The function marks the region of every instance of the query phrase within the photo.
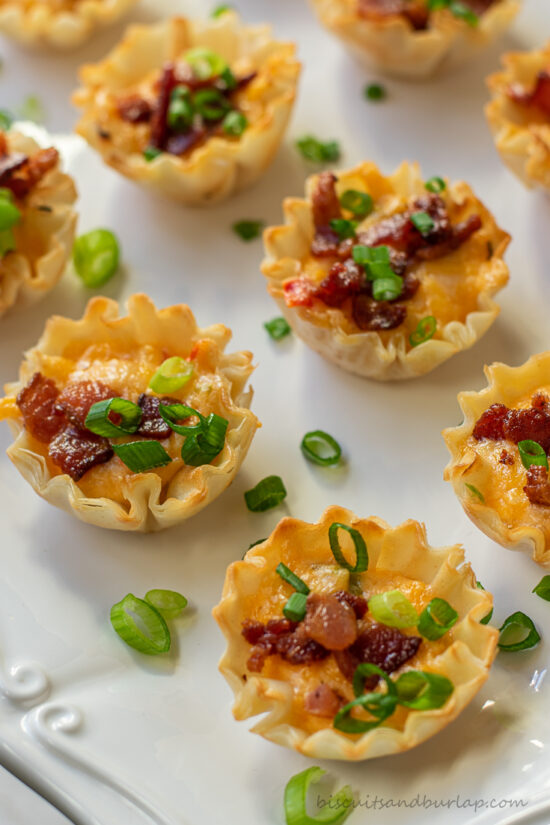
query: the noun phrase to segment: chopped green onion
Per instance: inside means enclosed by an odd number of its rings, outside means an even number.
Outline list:
[[[353,689],[356,697],[363,695],[365,687],[365,681],[373,676],[377,676],[383,679],[387,687],[387,695],[396,695],[395,685],[387,673],[377,666],[370,663],[364,663],[357,666],[353,676]]]
[[[11,229],[21,221],[21,212],[15,205],[10,197],[6,196],[2,196],[0,199],[0,233]]]
[[[296,146],[304,158],[309,161],[315,163],[320,164],[338,161],[340,157],[340,148],[337,141],[333,141],[323,142],[310,135],[307,135],[297,141]]]
[[[96,434],[108,438],[134,433],[139,427],[142,415],[142,410],[138,405],[126,399],[116,397],[94,403],[90,408],[85,420],[85,428]],[[114,423],[111,417],[112,413],[121,420],[119,424]]]
[[[203,47],[195,47],[185,53],[184,58],[192,67],[197,77],[201,80],[205,80],[220,75],[227,67],[226,61],[219,55],[207,48]]]
[[[9,111],[5,109],[0,109],[0,131],[9,131],[13,123],[14,119],[13,115]]]
[[[287,583],[291,585],[297,592],[307,596],[310,592],[310,589],[308,585],[293,572],[284,563],[280,562],[277,567],[275,572]]]
[[[200,466],[211,463],[219,454],[223,449],[225,442],[225,437],[228,425],[228,421],[215,414],[211,414],[206,421],[206,429],[202,432],[187,437],[181,449],[181,456],[184,462],[190,466]]]
[[[194,109],[192,103],[188,98],[189,90],[185,87],[178,86],[173,90],[167,113],[167,123],[170,128],[177,131],[186,131],[192,124],[194,113]],[[186,94],[180,93],[179,89],[185,89]]]
[[[341,447],[337,441],[327,433],[320,430],[308,432],[303,438],[301,444],[301,450],[304,456],[310,461],[321,466],[333,466],[339,463],[342,453]]]
[[[0,259],[9,252],[16,250],[16,244],[15,237],[12,229],[0,232]]]
[[[137,598],[132,594],[128,594],[125,598],[111,608],[110,617],[112,626],[119,636],[131,647],[143,653],[150,655],[156,655],[170,651],[171,640],[170,633],[165,620],[156,608],[144,600]]]
[[[394,274],[390,277],[378,278],[373,281],[372,292],[374,300],[379,301],[393,301],[401,295],[403,288],[403,278]]]
[[[293,776],[286,785],[284,795],[284,804],[286,825],[341,825],[353,809],[353,796],[349,785],[344,786],[331,796],[330,808],[322,810],[319,816],[310,816],[307,812],[307,796],[310,785],[318,783],[326,772],[319,767],[313,766]]]
[[[233,231],[244,241],[250,241],[260,236],[262,230],[265,225],[265,221],[247,220],[242,220],[233,224],[232,227]]]
[[[538,645],[541,640],[541,637],[536,628],[533,622],[527,615],[520,611],[518,611],[509,616],[500,628],[500,638],[497,646],[502,650],[511,652],[530,649]],[[518,641],[514,641],[520,633],[523,637]],[[509,641],[505,641],[508,637]]]
[[[433,598],[420,615],[417,627],[421,635],[430,640],[437,640],[447,633],[455,624],[458,619],[458,614],[446,600],[439,598]]]
[[[291,596],[283,608],[283,613],[288,620],[298,622],[302,621],[305,617],[306,611],[307,596],[303,593],[295,592]]]
[[[19,117],[23,120],[28,120],[38,124],[44,123],[45,119],[45,112],[43,104],[36,95],[29,95],[24,100],[17,112]]]
[[[446,190],[446,184],[443,178],[437,176],[433,176],[425,182],[425,187],[427,191],[438,194]]]
[[[255,546],[256,546],[263,543],[267,540],[267,538],[263,538],[259,540],[257,540],[249,545],[248,550],[249,550]]]
[[[476,27],[479,22],[479,17],[469,8],[465,4],[459,0],[452,0],[449,4],[449,8],[453,15],[458,18],[463,20],[471,26]]]
[[[480,624],[481,624],[485,625],[489,623],[493,615],[493,609],[491,608],[490,612],[484,617],[480,620]],[[485,589],[481,583],[482,582],[476,581],[476,585],[478,589],[485,590]]]
[[[330,220],[330,228],[337,234],[340,241],[355,237],[355,234],[358,222],[340,218]]]
[[[340,196],[340,204],[342,208],[349,211],[358,218],[364,218],[373,210],[373,199],[370,194],[362,192],[358,190],[348,189]]]
[[[387,674],[377,666],[369,663],[365,663],[357,666],[353,679],[354,692],[357,698],[340,709],[333,720],[333,727],[340,731],[353,734],[366,732],[377,727],[394,712],[397,704],[397,695],[394,684]],[[376,692],[363,693],[365,680],[374,675],[381,677],[385,681],[387,688],[387,693]],[[357,706],[368,712],[373,716],[374,720],[365,721],[351,717],[351,713]]]
[[[549,465],[546,453],[542,446],[538,443],[532,440],[523,440],[518,443],[518,448],[523,465],[527,469],[532,465],[537,465],[546,467],[548,469]]]
[[[479,499],[481,503],[485,503],[485,500],[483,495],[479,489],[472,484],[464,482],[466,487],[473,495]]]
[[[550,575],[545,575],[532,591],[541,598],[547,601],[550,601]]]
[[[287,493],[282,480],[279,476],[272,475],[263,479],[253,488],[245,492],[244,496],[248,509],[253,512],[263,512],[279,505],[286,497]]]
[[[222,4],[215,8],[211,13],[211,18],[219,18],[224,14],[232,10],[231,6],[226,4]]]
[[[242,135],[248,126],[248,121],[246,117],[243,113],[233,109],[232,111],[228,112],[223,121],[222,126],[224,132],[230,136],[239,137]]]
[[[177,617],[186,606],[188,602],[186,598],[176,591],[164,589],[152,589],[147,592],[145,596],[145,600],[160,612],[165,618],[169,619]]]
[[[120,252],[119,245],[115,236],[111,231],[104,229],[97,229],[80,236],[75,242],[73,248],[73,259],[75,270],[86,286],[90,288],[98,288],[105,284],[116,272],[118,268]]]
[[[225,90],[234,90],[238,84],[236,78],[231,69],[227,66],[220,74],[220,80],[222,80],[225,85]]]
[[[393,279],[398,277],[392,270],[390,262],[390,252],[387,246],[370,247],[360,244],[353,246],[352,253],[353,261],[365,267],[368,280],[374,281],[380,279]]]
[[[291,328],[285,318],[281,317],[278,317],[262,324],[272,339],[277,341],[280,340],[291,333]]]
[[[193,103],[197,112],[207,121],[216,121],[222,119],[228,112],[231,109],[231,105],[224,96],[221,91],[213,88],[202,89],[196,92],[193,97]]]
[[[404,673],[397,679],[395,683],[399,704],[414,710],[430,710],[442,707],[454,691],[454,684],[447,678],[439,674],[428,672],[411,670]]]
[[[409,336],[409,342],[412,347],[415,347],[431,339],[435,333],[437,328],[437,322],[435,316],[427,316],[420,320],[415,331]]]
[[[163,154],[162,150],[156,147],[152,146],[147,146],[143,152],[144,159],[148,162],[150,162],[156,158],[160,155]]]
[[[204,431],[204,426],[206,419],[196,410],[182,403],[166,404],[161,402],[159,405],[159,414],[172,430],[181,435],[196,435]],[[193,416],[199,419],[199,424],[189,425],[181,425],[176,422],[183,421]]]
[[[435,228],[435,223],[428,213],[422,211],[411,214],[411,221],[417,230],[423,235],[429,234]]]
[[[385,87],[379,84],[368,84],[364,90],[364,96],[370,101],[380,101],[386,98],[387,94]]]
[[[342,567],[353,573],[361,573],[366,571],[368,567],[368,554],[367,547],[363,538],[357,530],[343,523],[333,523],[329,528],[329,541],[332,552],[337,563]],[[350,565],[345,558],[343,553],[340,547],[338,535],[338,530],[343,530],[350,534],[353,541],[356,555],[356,561],[355,566]]]
[[[372,596],[368,602],[368,608],[371,616],[378,622],[391,627],[400,628],[404,628],[416,626],[418,622],[418,613],[412,604],[400,590],[392,590]]]
[[[170,456],[159,442],[152,440],[142,440],[144,441],[130,442],[119,444],[113,444],[112,448],[121,461],[131,470],[136,473],[144,472],[159,467],[169,464],[172,460]]]
[[[186,385],[191,378],[194,370],[192,363],[178,356],[174,356],[165,360],[156,371],[149,383],[149,388],[159,395],[176,392]]]

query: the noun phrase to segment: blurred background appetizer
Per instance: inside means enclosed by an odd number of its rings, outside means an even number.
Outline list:
[[[269,290],[296,333],[317,352],[350,372],[382,380],[409,378],[426,373],[456,353],[473,345],[492,324],[500,310],[491,298],[508,282],[508,270],[502,258],[510,239],[464,181],[450,185],[439,176],[423,181],[418,165],[405,162],[388,178],[372,163],[366,163],[339,173],[324,172],[307,179],[306,199],[288,198],[283,203],[286,225],[268,228],[264,235],[267,256],[262,266]]]
[[[550,44],[541,49],[529,52],[508,53],[502,57],[503,70],[488,77],[488,84],[493,99],[486,105],[486,115],[499,153],[503,161],[528,187],[539,186],[550,190]]]
[[[131,27],[119,45],[99,64],[83,66],[80,75],[83,86],[74,94],[74,102],[84,110],[76,130],[103,156],[105,161],[127,177],[184,203],[198,205],[218,201],[254,182],[272,161],[284,134],[294,101],[300,66],[295,57],[295,45],[274,41],[269,26],[245,26],[234,11],[228,11],[216,17],[193,21],[178,17],[155,25]]]
[[[269,538],[251,548],[242,560],[229,565],[222,598],[213,613],[229,643],[219,667],[235,694],[234,717],[239,720],[266,713],[252,730],[266,738],[316,758],[359,760],[406,751],[441,730],[465,708],[485,681],[495,655],[498,631],[483,623],[492,608],[492,597],[479,588],[461,547],[432,548],[428,545],[424,527],[411,519],[394,529],[378,518],[359,519],[341,507],[329,507],[316,525],[289,518],[283,519]]]
[[[119,317],[117,302],[104,298],[92,298],[81,321],[52,316],[37,346],[27,353],[17,382],[6,386],[6,397],[0,401],[0,419],[8,419],[16,439],[8,451],[9,457],[39,495],[88,523],[113,529],[149,531],[169,527],[197,513],[230,484],[244,459],[259,422],[248,408],[253,392],[245,387],[253,368],[251,352],[224,353],[232,332],[222,325],[199,329],[188,306],[181,304],[158,310],[147,296],[138,293],[128,300],[128,316]]]
[[[11,129],[8,133],[0,131],[0,316],[15,305],[29,303],[40,299],[55,286],[62,276],[70,257],[77,224],[77,213],[74,208],[77,194],[72,178],[61,171],[59,152],[53,147],[41,148],[35,140]]]
[[[508,27],[520,9],[520,0],[424,0],[311,0],[314,8],[323,24],[346,43],[354,55],[362,61],[367,67],[408,78],[424,78],[443,68],[467,62]]]

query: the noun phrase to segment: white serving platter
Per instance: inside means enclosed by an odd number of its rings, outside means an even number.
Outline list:
[[[46,111],[46,121],[80,190],[81,231],[104,225],[118,233],[124,252],[124,271],[106,286],[106,294],[124,302],[132,292],[147,291],[159,305],[188,302],[202,325],[220,321],[234,329],[234,346],[255,352],[254,410],[264,424],[234,485],[206,511],[180,527],[154,536],[107,532],[82,524],[37,498],[3,454],[11,439],[5,426],[0,433],[0,762],[37,789],[80,825],[283,825],[283,790],[290,776],[313,763],[261,739],[231,718],[231,694],[216,666],[225,644],[209,612],[219,599],[226,567],[287,514],[314,521],[329,504],[343,504],[362,516],[379,515],[394,525],[409,517],[425,522],[432,545],[463,543],[479,579],[495,594],[495,623],[518,609],[530,614],[546,637],[550,632],[550,606],[530,593],[544,572],[527,557],[506,551],[483,536],[466,518],[442,475],[448,456],[439,432],[460,420],[456,392],[483,386],[482,365],[498,359],[514,365],[550,345],[547,320],[550,205],[542,194],[529,193],[501,166],[483,117],[484,77],[497,67],[500,51],[539,45],[550,31],[548,0],[528,0],[510,35],[462,71],[420,85],[384,80],[390,95],[384,104],[367,104],[360,92],[370,79],[318,25],[306,3],[295,0],[236,0],[240,12],[251,21],[271,20],[279,37],[297,40],[305,67],[290,133],[272,168],[254,188],[220,206],[195,212],[153,198],[112,172],[70,132],[76,116],[69,103],[79,62],[98,59],[119,37],[122,25],[99,36],[78,55],[34,54],[5,41],[1,45],[0,106],[16,109],[27,94],[39,94]],[[280,222],[282,197],[301,193],[307,169],[292,144],[304,132],[342,141],[344,166],[374,158],[388,173],[404,158],[420,160],[426,175],[443,174],[468,180],[514,238],[508,254],[512,282],[500,297],[502,316],[479,344],[427,376],[410,383],[383,385],[348,375],[321,360],[296,339],[273,344],[261,324],[277,314],[260,275],[261,242],[243,244],[229,229],[240,217]],[[406,754],[353,765],[325,763],[336,787],[350,782],[363,806],[350,817],[350,825],[421,825],[429,815],[432,825],[547,825],[550,818],[550,726],[546,641],[531,653],[499,655],[486,687],[459,719],[429,742]],[[187,594],[191,607],[177,624],[175,651],[166,659],[148,659],[127,649],[109,627],[109,607],[130,591],[139,596],[152,587],[168,587]],[[70,272],[43,303],[0,321],[0,383],[15,377],[23,350],[35,343],[49,314],[80,315],[90,295]],[[344,469],[330,472],[306,464],[298,448],[304,432],[324,428],[342,442],[348,460]],[[286,505],[262,515],[247,512],[242,493],[272,472],[282,476],[289,492]],[[133,19],[152,19],[169,12],[207,13],[210,3],[150,0],[137,9]]]

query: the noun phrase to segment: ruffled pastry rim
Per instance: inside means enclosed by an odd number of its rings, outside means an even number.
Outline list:
[[[532,356],[522,366],[512,367],[498,362],[483,368],[488,382],[486,387],[478,392],[471,391],[459,393],[458,400],[464,420],[460,426],[444,429],[443,436],[451,457],[444,473],[444,479],[452,484],[455,493],[465,512],[478,528],[495,541],[505,547],[513,550],[528,549],[534,561],[546,567],[550,566],[550,549],[542,529],[530,526],[512,527],[505,523],[495,508],[488,505],[470,492],[465,485],[464,477],[475,467],[477,455],[476,450],[466,444],[480,415],[494,403],[503,403],[512,408],[520,398],[541,388],[541,376],[550,376],[550,351]],[[469,478],[475,487],[475,477],[470,475]]]
[[[271,163],[281,143],[293,106],[301,66],[295,57],[295,44],[273,40],[270,25],[246,26],[235,12],[229,11],[218,18],[200,21],[177,17],[149,26],[131,26],[119,43],[104,60],[97,64],[83,66],[80,71],[81,88],[72,96],[75,104],[84,110],[75,130],[103,156],[105,162],[127,177],[164,195],[189,205],[206,205],[218,202],[254,182]],[[98,102],[103,88],[111,84],[121,86],[121,76],[128,80],[125,86],[137,81],[143,68],[143,54],[149,51],[162,52],[164,60],[173,59],[190,46],[201,43],[204,37],[231,38],[238,44],[248,43],[254,58],[267,73],[269,96],[276,90],[277,94],[265,103],[260,118],[250,123],[240,139],[211,138],[184,159],[164,152],[149,163],[141,154],[124,152],[99,136],[97,126],[101,106]]]
[[[509,102],[506,92],[509,86],[518,80],[517,69],[519,65],[531,60],[535,68],[542,58],[545,66],[550,66],[550,42],[542,49],[530,52],[511,52],[502,56],[503,70],[492,74],[487,78],[487,84],[493,99],[485,106],[485,114],[494,139],[495,145],[505,165],[529,188],[539,186],[550,191],[550,124],[534,123],[524,125],[514,122],[507,114],[507,107],[514,104]]]
[[[316,352],[346,370],[375,380],[400,380],[423,375],[461,351],[470,348],[483,336],[499,314],[501,308],[491,299],[508,282],[508,269],[502,258],[510,239],[509,235],[497,226],[492,215],[481,203],[466,183],[458,182],[448,188],[458,200],[472,197],[491,223],[493,254],[490,260],[479,265],[493,269],[490,281],[493,287],[479,291],[477,309],[466,316],[465,322],[452,321],[440,329],[441,338],[433,338],[418,346],[407,349],[407,341],[397,328],[386,346],[379,332],[372,331],[349,333],[340,326],[340,310],[308,311],[302,307],[287,307],[283,291],[283,282],[290,277],[290,270],[296,278],[300,272],[299,250],[305,255],[305,243],[309,247],[313,233],[310,199],[289,197],[283,201],[284,225],[267,228],[264,233],[265,258],[261,268],[268,281],[268,291],[277,303],[281,311],[298,336]],[[416,194],[415,186],[421,178],[418,164],[404,161],[396,171],[385,179],[406,181],[410,194]],[[337,170],[338,178],[360,177],[369,170],[378,170],[373,163],[365,162],[349,170]],[[312,175],[306,182],[306,194],[312,191],[317,175]]]
[[[379,20],[369,20],[359,17],[355,10],[342,0],[310,0],[323,25],[343,41],[354,55],[370,69],[374,69],[394,75],[415,79],[425,78],[442,69],[452,68],[473,58],[477,52],[499,36],[510,24],[521,8],[520,0],[504,0],[489,9],[481,16],[478,26],[474,27],[457,18],[448,10],[432,11],[430,28],[424,31],[416,31],[408,21],[398,14]]]
[[[33,188],[25,200],[25,210],[32,210],[34,205],[48,205],[52,211],[41,214],[37,211],[34,215],[34,221],[43,224],[44,253],[31,261],[21,247],[0,259],[0,317],[15,306],[30,304],[43,298],[59,281],[63,275],[71,255],[78,217],[73,205],[77,198],[77,192],[72,178],[61,170],[59,161],[57,166],[48,172]],[[31,155],[43,148],[33,138],[16,131],[6,132],[9,149]]]
[[[283,518],[266,541],[248,551],[243,560],[232,563],[228,568],[221,601],[212,612],[227,641],[227,647],[218,667],[236,695],[233,713],[238,721],[262,714],[266,714],[251,730],[278,744],[292,748],[309,757],[356,761],[406,751],[434,735],[454,719],[471,700],[485,681],[496,652],[498,630],[479,623],[492,607],[492,596],[476,587],[475,576],[460,546],[433,548],[428,545],[424,526],[410,519],[394,529],[380,518],[359,519],[344,507],[328,507],[317,524],[310,524],[291,518]],[[287,547],[298,531],[305,531],[312,546],[318,540],[328,547],[326,558],[332,560],[327,537],[328,528],[334,521],[349,524],[361,532],[369,547],[370,569],[382,559],[383,567],[432,584],[435,592],[443,597],[452,590],[452,603],[462,617],[452,631],[456,638],[444,653],[434,659],[434,671],[449,676],[455,685],[455,691],[443,708],[429,711],[409,711],[403,731],[382,726],[360,736],[347,735],[329,727],[311,735],[291,722],[292,710],[292,689],[288,683],[251,673],[243,680],[250,648],[241,635],[243,616],[240,598],[242,593],[252,594],[267,567],[273,570],[280,559],[278,541],[284,542]],[[456,674],[462,670],[467,673],[466,681],[458,684]]]
[[[187,340],[209,339],[217,349],[216,374],[226,381],[224,402],[230,412],[230,424],[224,448],[214,465],[209,464],[194,468],[184,479],[185,466],[170,481],[171,490],[177,488],[178,495],[160,500],[162,487],[159,475],[153,472],[137,474],[132,478],[132,489],[125,494],[125,507],[109,498],[88,498],[68,475],[51,475],[44,458],[34,451],[20,419],[9,419],[16,440],[8,449],[8,455],[19,471],[41,497],[90,524],[113,529],[150,532],[170,527],[194,515],[220,494],[233,480],[245,457],[258,425],[257,418],[248,408],[253,391],[244,387],[253,369],[251,352],[244,352],[224,353],[232,332],[221,324],[199,329],[189,307],[182,303],[158,310],[149,297],[143,294],[135,294],[128,299],[126,316],[119,315],[119,306],[116,301],[103,297],[91,298],[82,318],[76,321],[59,316],[51,316],[36,347],[28,351],[20,370],[20,381],[6,386],[7,395],[14,396],[25,385],[36,370],[32,360],[41,354],[62,354],[65,343],[79,341],[128,340],[138,344],[152,343],[177,347]]]
[[[0,0],[0,31],[29,46],[46,45],[59,49],[74,49],[87,40],[98,26],[107,26],[120,19],[138,0],[82,0],[71,10],[57,11],[35,0],[26,8],[9,0]]]

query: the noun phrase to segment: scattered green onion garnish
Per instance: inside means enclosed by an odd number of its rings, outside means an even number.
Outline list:
[[[403,287],[403,278],[394,274],[390,277],[382,278],[378,278],[373,281],[372,290],[372,295],[375,301],[391,301],[396,299],[401,295]]]
[[[272,339],[276,341],[280,340],[290,334],[291,328],[287,322],[283,317],[278,317],[262,324]]]
[[[394,683],[384,671],[371,663],[358,665],[353,678],[354,692],[357,698],[340,709],[333,719],[333,727],[340,731],[353,734],[366,732],[377,727],[395,711],[397,704],[397,695]],[[387,687],[387,693],[376,692],[362,693],[365,680],[374,674],[383,679]],[[355,707],[359,707],[368,712],[375,718],[371,721],[358,720],[350,715]]]
[[[470,491],[470,493],[480,500],[481,503],[485,503],[485,499],[483,495],[479,489],[472,484],[468,483],[465,483],[466,488]]]
[[[249,545],[248,550],[252,549],[253,547],[263,543],[267,540],[267,538],[263,538],[254,542]]]
[[[295,592],[291,596],[283,608],[283,613],[288,620],[298,622],[302,621],[305,617],[306,613],[307,596],[303,593]]]
[[[244,241],[250,241],[259,237],[265,224],[265,221],[251,220],[242,220],[233,224],[232,227],[233,231]]]
[[[411,214],[411,221],[418,231],[423,235],[429,234],[435,228],[435,223],[428,213],[422,211]]]
[[[192,363],[178,356],[174,356],[167,359],[162,363],[149,382],[149,388],[159,395],[168,394],[175,392],[179,390],[188,383],[192,376],[194,369]]]
[[[359,664],[354,673],[352,683],[355,697],[359,697],[364,694],[366,680],[373,676],[377,676],[383,679],[386,684],[389,696],[395,694],[395,687],[393,682],[390,678],[388,674],[379,667],[370,663]]]
[[[304,158],[309,161],[315,163],[320,164],[338,161],[340,157],[340,147],[337,141],[333,141],[323,142],[310,135],[308,135],[296,141],[296,146]]]
[[[5,109],[0,109],[0,130],[5,131],[9,131],[13,123],[14,119],[13,115],[9,111]]]
[[[329,541],[332,552],[335,559],[338,564],[352,573],[361,573],[366,571],[368,567],[368,554],[367,547],[363,538],[357,530],[343,523],[333,523],[329,528]],[[339,529],[346,532],[352,537],[356,555],[356,561],[355,566],[350,565],[347,561],[341,549],[338,534]]]
[[[373,282],[372,290],[374,299],[379,301],[392,300],[398,298],[402,291],[404,279],[393,272],[390,262],[390,252],[387,246],[370,247],[358,244],[352,248],[352,259],[365,268],[367,279]]]
[[[357,226],[357,222],[341,218],[337,218],[330,221],[330,228],[337,234],[340,241],[355,237],[355,234]]]
[[[159,405],[159,414],[172,430],[181,435],[197,435],[203,431],[205,419],[198,411],[183,403],[166,404],[161,402]],[[178,424],[177,422],[186,420],[192,417],[198,418],[198,423],[189,425]]]
[[[282,562],[281,562],[277,565],[276,572],[284,581],[292,586],[297,592],[307,596],[310,592],[310,587]]]
[[[249,510],[253,512],[263,512],[277,506],[286,498],[287,492],[281,478],[275,475],[271,475],[260,481],[255,487],[250,490],[246,491],[244,495],[246,504]]]
[[[532,440],[523,440],[518,443],[518,448],[523,465],[527,469],[532,465],[537,465],[546,467],[548,469],[549,465],[546,453],[542,446],[538,443]]]
[[[533,622],[527,615],[520,611],[518,611],[509,616],[504,622],[500,629],[500,635],[498,646],[502,650],[511,652],[530,649],[536,646],[541,641],[541,637],[536,628]],[[518,634],[522,637],[517,641]]]
[[[449,3],[449,8],[455,17],[463,20],[471,26],[476,27],[479,23],[479,17],[469,8],[465,4],[459,0],[452,0]]]
[[[244,114],[236,110],[232,110],[227,113],[222,123],[223,131],[228,135],[236,137],[240,137],[244,132],[248,126],[248,120]]]
[[[435,333],[437,328],[437,322],[435,316],[427,316],[420,320],[415,331],[409,336],[409,342],[412,347],[415,347],[431,339]]]
[[[532,591],[541,598],[547,601],[550,601],[550,575],[545,575]]]
[[[364,89],[364,95],[367,100],[377,102],[385,99],[387,95],[386,88],[379,84],[368,84]]]
[[[188,87],[180,85],[175,87],[172,92],[167,114],[167,123],[170,128],[177,131],[185,131],[191,126],[194,115],[194,108],[190,98],[190,92]]]
[[[418,613],[412,604],[400,590],[392,590],[372,596],[368,602],[368,609],[371,616],[378,622],[387,626],[403,629],[404,628],[416,626],[418,622]]]
[[[28,120],[38,124],[44,123],[45,119],[45,112],[43,104],[36,95],[30,95],[24,99],[24,100],[17,112],[18,116],[23,120]]]
[[[407,671],[399,676],[395,683],[399,704],[414,710],[428,710],[442,707],[454,691],[454,685],[449,679],[439,674],[421,671]]]
[[[162,154],[162,150],[153,146],[149,146],[144,149],[143,154],[144,157],[147,162],[150,162]]]
[[[140,473],[169,464],[172,460],[170,456],[159,442],[152,440],[144,440],[142,441],[130,442],[119,444],[112,444],[112,448],[121,461],[131,470],[136,473]]]
[[[493,609],[491,609],[489,613],[484,617],[480,620],[480,624],[484,624],[484,625],[488,624],[491,619],[493,615]],[[482,582],[476,581],[476,585],[478,589],[485,590],[485,589],[481,583]]]
[[[111,608],[110,618],[113,628],[122,639],[131,647],[143,653],[150,655],[156,655],[170,651],[171,639],[169,630],[164,618],[155,607],[144,600],[137,598],[132,594],[128,594],[125,598]]]
[[[333,466],[339,463],[342,453],[341,447],[337,441],[327,433],[320,430],[308,432],[303,438],[301,444],[301,450],[304,456],[310,461],[321,466]]]
[[[155,608],[167,619],[176,618],[188,604],[187,598],[175,591],[164,589],[152,589],[147,592],[144,599]]]
[[[137,404],[125,399],[116,397],[94,403],[89,410],[85,422],[85,428],[96,434],[108,438],[116,438],[122,435],[134,433],[139,427],[142,415],[142,410]],[[121,423],[114,423],[111,417],[113,413]]]
[[[358,190],[348,189],[340,196],[340,204],[342,208],[349,211],[358,218],[364,218],[373,210],[373,198],[367,193],[362,192]]]
[[[203,47],[196,47],[184,53],[184,60],[191,65],[197,77],[201,80],[205,80],[220,75],[227,67],[226,61],[219,55],[207,48]]]
[[[96,229],[77,238],[73,247],[73,261],[76,272],[88,288],[98,288],[105,284],[118,270],[120,252],[118,242],[114,234],[106,229]]]
[[[213,18],[219,18],[224,14],[232,10],[232,6],[225,4],[217,6],[212,12],[210,16]]]
[[[425,182],[425,188],[430,192],[438,194],[442,192],[446,189],[446,184],[442,177],[434,176]]]
[[[458,619],[458,614],[446,600],[439,598],[433,598],[420,615],[417,626],[419,633],[426,638],[433,641],[439,639],[444,635],[454,626]]]
[[[284,804],[286,825],[337,825],[341,825],[353,810],[353,796],[349,785],[344,786],[331,796],[330,808],[324,808],[319,816],[312,816],[307,813],[307,796],[310,785],[318,783],[326,772],[319,767],[313,766],[293,776],[286,785],[284,795]]]
[[[191,466],[200,466],[210,463],[223,449],[228,425],[228,421],[222,417],[212,413],[206,418],[196,410],[182,403],[170,404],[159,403],[159,414],[172,430],[186,438],[181,450],[181,456],[185,463]],[[197,418],[199,423],[191,425],[181,425],[177,423],[193,416]]]
[[[193,105],[196,111],[207,121],[217,121],[224,117],[230,110],[230,104],[220,90],[212,88],[202,89],[196,92],[193,97]]]

